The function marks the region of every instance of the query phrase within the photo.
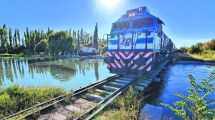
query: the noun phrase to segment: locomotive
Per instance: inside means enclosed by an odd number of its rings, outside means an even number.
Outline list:
[[[107,65],[107,67],[111,73],[121,74],[119,75],[134,74],[143,75],[148,73],[155,69],[159,64],[167,59],[176,48],[174,44],[170,38],[163,32],[162,27],[165,23],[160,19],[151,14],[147,8],[148,7],[140,7],[135,9],[129,10],[116,21],[112,25],[111,32],[107,36],[107,52],[104,61]]]

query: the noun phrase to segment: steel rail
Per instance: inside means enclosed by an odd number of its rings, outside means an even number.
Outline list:
[[[137,81],[137,78],[133,78],[133,80],[129,83],[123,87],[120,88],[114,92],[106,98],[100,102],[95,106],[78,117],[73,120],[81,120],[85,119],[88,120],[92,118],[98,113],[102,111],[105,107],[117,97],[119,96],[126,91],[129,87],[130,86]]]

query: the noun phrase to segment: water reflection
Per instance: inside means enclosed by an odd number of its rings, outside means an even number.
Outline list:
[[[88,79],[94,79],[94,77],[96,82],[100,79],[101,79],[99,75],[101,70],[106,73],[101,73],[103,78],[108,76],[110,75],[103,61],[90,60],[70,59],[63,59],[51,61],[43,60],[37,60],[39,61],[34,60],[22,59],[0,58],[0,86],[4,86],[12,84],[17,84],[21,85],[26,86],[26,84],[31,86],[35,86],[35,84],[40,85],[42,85],[44,81],[46,85],[47,84],[52,84],[53,80],[57,80],[59,81],[55,83],[64,83],[64,85],[66,81],[70,81],[75,80],[80,78],[82,78],[77,76],[91,76],[90,78],[88,77]],[[83,86],[81,83],[78,87]]]

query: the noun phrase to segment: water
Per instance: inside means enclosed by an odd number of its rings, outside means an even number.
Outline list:
[[[155,89],[154,87],[152,93],[154,94],[148,99],[147,103],[152,104],[157,106],[161,106],[160,103],[167,103],[173,105],[174,102],[180,100],[182,100],[174,95],[176,93],[180,93],[184,95],[188,95],[187,88],[191,87],[191,85],[189,83],[188,74],[192,74],[198,83],[201,79],[208,79],[210,73],[214,68],[215,70],[215,65],[197,65],[181,64],[177,64],[175,65],[169,66],[169,68],[163,78],[163,82],[161,82]],[[169,117],[167,118],[181,119],[175,115],[174,114],[170,109],[164,107],[164,116]],[[213,98],[215,97],[215,93],[211,93],[211,98]]]
[[[28,86],[37,87],[42,87],[46,86],[55,87],[60,87],[65,89],[66,90],[75,90],[79,88],[90,84],[103,79],[111,75],[107,69],[106,64],[101,60],[85,60],[70,58],[72,59],[61,59],[52,61],[48,61],[31,59],[24,59],[0,58],[0,87],[4,86],[13,85],[13,84],[18,85],[25,87],[30,87]]]

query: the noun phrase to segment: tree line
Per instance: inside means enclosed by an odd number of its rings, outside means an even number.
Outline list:
[[[72,30],[71,28],[68,30],[57,32],[49,28],[45,31],[39,29],[31,30],[27,27],[22,35],[20,32],[17,28],[13,30],[11,28],[7,28],[6,23],[2,26],[0,26],[0,53],[4,53],[17,54],[21,53],[28,54],[41,53],[45,54],[49,54],[53,56],[60,54],[72,53],[76,53],[81,46],[92,46],[104,52],[105,51],[103,51],[106,45],[106,41],[101,38],[98,37],[98,27],[97,22],[94,31],[94,33],[89,33],[83,30],[83,28],[80,30]]]
[[[192,47],[183,47],[179,48],[180,51],[187,52],[193,54],[200,54],[204,52],[204,53],[208,53],[209,52],[210,54],[211,51],[215,51],[215,39],[211,39],[211,40],[205,43],[200,43],[200,42],[195,44],[195,45],[190,46]]]

